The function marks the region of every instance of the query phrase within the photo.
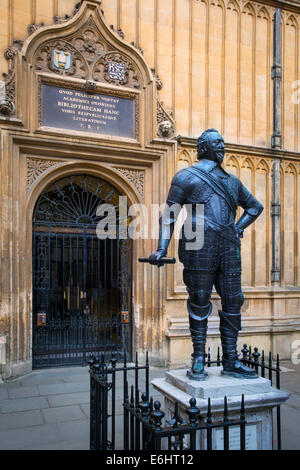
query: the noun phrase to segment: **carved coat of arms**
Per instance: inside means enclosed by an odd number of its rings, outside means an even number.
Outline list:
[[[53,62],[56,68],[67,70],[70,68],[71,64],[71,56],[70,52],[63,51],[56,49],[54,49],[54,53]]]
[[[125,79],[125,65],[121,63],[115,62],[109,62],[108,65],[108,70],[109,78],[113,80],[117,80],[122,81]]]

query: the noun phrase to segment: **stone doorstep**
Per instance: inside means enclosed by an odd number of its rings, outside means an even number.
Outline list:
[[[212,367],[206,369],[208,376],[205,381],[200,381],[190,380],[186,374],[188,369],[182,369],[170,371],[166,373],[166,381],[195,398],[220,398],[226,396],[230,397],[234,396],[249,395],[256,393],[266,393],[270,391],[271,385],[270,380],[260,377],[253,379],[244,379],[221,375],[222,367]]]

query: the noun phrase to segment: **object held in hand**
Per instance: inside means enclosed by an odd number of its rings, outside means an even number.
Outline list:
[[[156,264],[175,264],[176,262],[176,258],[162,257]],[[146,258],[142,257],[143,258],[139,258],[138,261],[144,263],[150,263],[150,262],[149,259],[150,258]],[[151,263],[151,264],[156,265],[153,263]]]

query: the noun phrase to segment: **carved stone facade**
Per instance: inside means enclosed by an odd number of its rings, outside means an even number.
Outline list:
[[[227,150],[225,165],[230,172],[235,173],[264,204],[265,210],[255,225],[248,230],[243,241],[243,280],[245,299],[241,340],[290,358],[293,342],[299,340],[300,323],[299,218],[300,107],[292,103],[298,92],[293,87],[299,76],[299,52],[300,10],[296,2],[229,0],[215,1],[137,2],[137,9],[129,8],[132,3],[107,0],[55,1],[51,7],[42,0],[24,3],[23,10],[12,1],[3,2],[3,17],[8,18],[7,39],[2,51],[5,57],[0,63],[4,77],[0,94],[1,154],[2,169],[1,188],[1,282],[0,331],[5,337],[6,365],[2,365],[3,376],[18,375],[31,371],[32,310],[32,221],[35,205],[41,193],[60,178],[89,174],[106,181],[127,197],[129,204],[144,203],[150,212],[152,204],[164,204],[173,174],[196,161],[196,138],[205,128],[216,127],[224,134]],[[187,294],[182,279],[182,268],[179,264],[158,270],[137,262],[139,256],[147,256],[156,248],[156,240],[133,240],[133,256],[132,309],[131,313],[133,352],[149,351],[152,364],[181,366],[189,362],[191,347],[186,311]],[[130,138],[64,128],[43,126],[42,89],[43,85],[81,92],[133,100],[133,132]],[[282,140],[283,149],[274,151],[270,147],[272,131],[272,31],[275,6],[282,6],[283,61]],[[279,253],[281,280],[276,286],[271,278],[272,258],[272,220],[276,216],[282,236]],[[213,294],[214,311],[209,324],[209,344],[213,351],[219,344],[217,311],[219,298]],[[275,165],[281,176],[280,206],[272,206],[272,169]],[[173,240],[168,254],[177,257],[176,244]]]
[[[176,142],[169,140],[165,134],[163,139],[157,139],[156,107],[158,102],[156,79],[137,47],[125,41],[119,31],[115,31],[106,23],[99,2],[95,0],[83,0],[71,15],[56,20],[54,27],[43,22],[28,27],[29,36],[24,42],[18,41],[5,52],[10,64],[9,72],[6,77],[4,98],[9,91],[10,116],[4,109],[3,98],[1,108],[2,162],[7,171],[2,185],[3,207],[1,214],[1,224],[2,236],[12,247],[10,254],[0,253],[5,260],[0,275],[3,295],[0,310],[0,324],[5,336],[6,362],[2,367],[2,373],[5,378],[24,374],[32,369],[32,331],[31,314],[34,308],[32,278],[33,265],[32,236],[34,210],[40,195],[59,180],[76,175],[92,175],[110,184],[121,194],[127,196],[128,204],[147,203],[149,211],[151,203],[156,199],[159,186],[161,202],[166,198],[166,187],[160,184],[151,185],[151,180],[159,182],[166,161],[174,159]],[[110,100],[129,102],[132,110],[132,136],[124,137],[107,133],[76,131],[64,127],[64,120],[47,128],[44,123],[43,92],[44,85],[51,89],[77,93],[82,101],[86,98],[83,90],[90,95],[87,99],[94,100],[99,95]],[[136,259],[154,249],[154,243],[150,240],[136,240],[133,245],[133,296],[127,300],[132,327],[133,352],[148,349],[153,363],[162,364],[160,348],[167,323],[163,315],[162,294],[158,278],[152,281],[153,291],[143,292],[143,286],[148,283],[148,275]],[[74,117],[88,119],[90,111],[82,108]],[[154,332],[149,335],[149,326],[155,325]],[[14,232],[10,230],[11,225],[15,227]]]

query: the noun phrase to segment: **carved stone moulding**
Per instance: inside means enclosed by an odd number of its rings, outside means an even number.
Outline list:
[[[115,167],[115,169],[128,179],[133,185],[140,196],[142,201],[144,202],[144,192],[145,178],[145,174],[144,170],[135,169],[119,167]]]
[[[31,188],[39,177],[51,168],[60,166],[65,164],[65,162],[60,160],[44,159],[43,158],[27,157],[26,160],[26,165],[27,171],[26,178],[27,194],[29,193]]]

